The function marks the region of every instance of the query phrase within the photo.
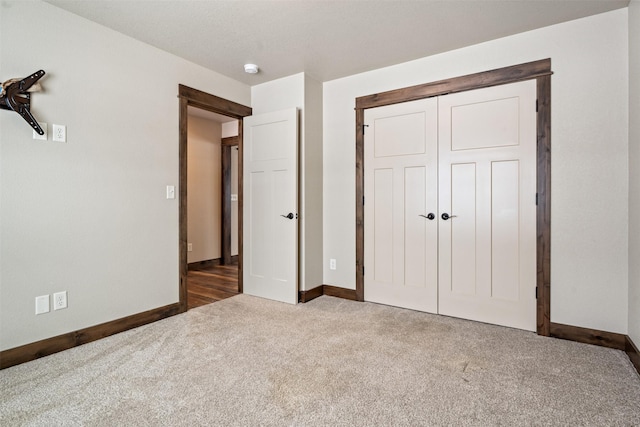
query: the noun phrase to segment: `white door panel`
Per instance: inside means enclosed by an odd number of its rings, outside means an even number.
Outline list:
[[[243,212],[245,261],[243,283],[243,293],[295,304],[298,300],[298,223],[297,219],[298,205],[298,132],[297,109],[290,109],[281,111],[248,117],[244,119],[243,145],[244,155],[244,186],[248,201]],[[289,219],[282,216],[292,212],[295,218]]]
[[[439,114],[439,200],[440,212],[456,216],[446,221],[440,220],[439,312],[443,314],[534,331],[536,327],[535,303],[536,227],[535,215],[536,171],[536,119],[535,106],[536,84],[534,80],[440,97]]]
[[[365,241],[365,300],[530,330],[536,329],[535,287],[536,283],[536,145],[535,80],[365,110]],[[430,211],[437,215],[433,222],[424,218]],[[441,216],[445,213],[453,217],[446,220]]]
[[[437,221],[431,221],[420,215],[437,212],[437,99],[427,99],[413,102],[367,110],[365,121],[369,126],[365,132],[365,217],[365,266],[369,266],[365,273],[365,300],[437,313]]]

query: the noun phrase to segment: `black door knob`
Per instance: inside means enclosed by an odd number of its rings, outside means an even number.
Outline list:
[[[441,216],[442,219],[444,220],[448,220],[450,218],[454,218],[457,216],[455,215],[450,215],[447,213],[443,213]]]
[[[294,214],[292,213],[287,214],[289,215],[280,215],[285,218],[292,219],[294,218]]]
[[[426,216],[421,214],[418,216],[431,220],[435,219],[435,215],[432,213],[427,214]]]

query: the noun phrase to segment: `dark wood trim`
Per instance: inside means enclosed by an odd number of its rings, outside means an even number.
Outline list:
[[[550,214],[551,200],[551,77],[551,59],[541,60],[513,66],[395,90],[356,98],[356,202],[356,296],[359,301],[364,301],[364,208],[363,204],[364,190],[364,109],[372,108],[436,96],[534,79],[537,83],[538,106],[537,123],[537,178],[538,198],[537,221],[537,284],[539,297],[537,301],[537,333],[548,337],[550,321],[550,268],[551,218]]]
[[[329,285],[323,285],[323,294],[326,295],[356,301],[358,301],[357,296],[356,290],[337,287]]]
[[[640,352],[635,344],[629,336],[626,336],[625,349],[626,352],[639,375],[640,373]]]
[[[227,265],[232,262],[231,249],[231,234],[232,236],[231,217],[232,204],[231,197],[232,192],[231,189],[232,184],[231,179],[232,166],[231,161],[233,148],[239,145],[239,136],[226,137],[221,139],[221,183],[222,187],[221,196],[221,250],[223,265]]]
[[[237,138],[238,152],[238,206],[239,210],[238,221],[238,292],[242,293],[243,287],[242,283],[243,273],[243,248],[242,241],[243,237],[242,224],[243,194],[242,178],[243,166],[243,141],[242,136],[243,118],[252,114],[252,108],[179,84],[178,91],[178,96],[180,100],[179,133],[179,186],[180,190],[179,205],[179,245],[180,279],[179,290],[180,306],[187,310],[187,179],[187,107],[191,106],[224,115],[238,120],[238,134]]]
[[[364,205],[364,113],[364,109],[356,109],[356,194],[356,256],[356,297],[357,301],[364,301]]]
[[[231,254],[231,237],[232,233],[231,220],[232,203],[231,198],[232,191],[231,190],[232,182],[231,184],[232,166],[231,162],[232,154],[232,149],[238,149],[240,138],[239,136],[226,137],[221,139],[222,157],[222,163],[221,167],[222,175],[222,204],[222,219],[221,224],[222,228],[221,233],[222,238],[221,241],[222,246],[221,248],[222,258],[225,264],[236,262]],[[239,181],[242,178],[238,176]]]
[[[542,76],[547,76],[551,74],[551,59],[541,60],[493,70],[473,74],[389,91],[356,98],[356,109],[365,109],[406,102],[436,96],[517,82],[536,78]]]
[[[232,205],[231,196],[231,171],[232,167],[231,162],[231,151],[233,147],[229,145],[222,145],[221,148],[221,243],[221,265],[227,265],[231,263],[231,237],[232,233],[231,218]]]
[[[218,265],[222,265],[220,257],[215,259],[212,259],[199,261],[190,263],[188,263],[188,270],[207,268]],[[230,256],[231,264],[238,262],[238,255]]]
[[[299,291],[299,302],[304,303],[308,302],[323,295],[331,296],[356,301],[358,301],[357,297],[356,290],[343,288],[329,285],[322,285],[317,287],[310,290],[304,291]]]
[[[239,119],[238,124],[238,200],[238,216],[237,220],[238,222],[238,269],[239,273],[238,280],[238,292],[243,294],[243,216],[243,208],[244,204],[243,189],[243,146],[244,148],[243,139],[243,121]]]
[[[219,258],[215,258],[217,259],[212,259],[199,261],[190,263],[189,262],[187,266],[188,270],[207,268],[221,264],[221,259]]]
[[[207,93],[181,84],[179,84],[179,97],[187,100],[189,105],[195,107],[214,112],[230,117],[241,119],[252,114],[252,108]]]
[[[150,323],[175,315],[184,311],[179,303],[175,303],[122,318],[43,340],[0,352],[0,370],[46,356],[81,345]]]
[[[550,322],[550,336],[552,337],[589,344],[612,348],[620,350],[625,350],[626,336],[622,334],[586,328]]]
[[[182,313],[187,310],[187,229],[187,177],[188,121],[188,102],[185,98],[180,98],[179,103],[179,195],[179,302]]]
[[[224,146],[238,146],[239,144],[239,137],[237,136],[233,136],[231,137],[226,137],[221,139],[221,145]]]
[[[536,217],[537,239],[537,310],[537,334],[548,337],[550,333],[550,289],[551,265],[551,150],[551,75],[546,75],[537,78],[537,95],[538,105],[537,128],[537,189],[538,201]]]
[[[319,297],[323,295],[323,287],[322,285],[317,287],[310,290],[304,291],[299,291],[299,302],[301,303],[305,303]]]

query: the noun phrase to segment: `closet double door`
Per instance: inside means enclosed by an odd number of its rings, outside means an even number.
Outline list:
[[[536,85],[533,80],[365,110],[365,300],[385,304],[534,331],[536,326]]]

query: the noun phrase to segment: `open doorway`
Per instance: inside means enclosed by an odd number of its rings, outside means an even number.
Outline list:
[[[189,309],[221,300],[238,294],[238,133],[239,120],[192,106],[189,106],[187,124],[187,306]]]
[[[230,179],[228,187],[223,184],[222,169],[225,159],[229,160],[226,166],[230,168],[233,156],[237,157],[237,176],[241,178],[243,167],[243,147],[242,128],[243,118],[251,115],[252,108],[179,84],[179,227],[179,263],[180,269],[179,296],[180,310],[185,312],[188,308],[189,263],[188,258],[188,233],[189,219],[188,180],[189,164],[188,160],[189,146],[188,142],[189,114],[189,107],[223,116],[222,120],[232,119],[236,121],[224,127],[235,127],[237,131],[236,136],[222,137],[222,125],[220,125],[220,156],[219,163],[221,168],[219,202],[222,211],[225,204],[232,206],[231,195],[237,193],[236,209],[239,214],[243,209],[243,188],[241,179],[236,179],[237,187],[232,187]],[[232,228],[237,229],[237,259],[233,258],[232,242],[230,236],[228,247],[230,262],[236,264],[234,275],[237,281],[236,292],[242,294],[243,284],[242,280],[243,274],[242,215],[237,214],[237,223],[231,224],[231,220],[225,221],[221,219],[220,236],[226,236]],[[230,156],[223,156],[224,150],[230,150]],[[221,246],[220,252],[223,257],[225,252]],[[233,139],[234,144],[230,144],[229,138]],[[232,176],[232,169],[226,175]],[[197,280],[193,279],[192,283],[197,284]],[[227,231],[223,230],[226,224]]]

